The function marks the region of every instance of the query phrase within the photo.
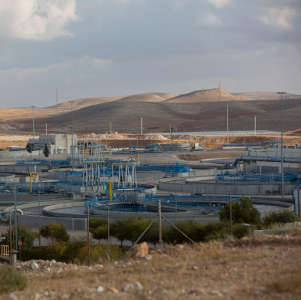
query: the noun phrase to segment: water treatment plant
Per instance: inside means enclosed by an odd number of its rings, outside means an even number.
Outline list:
[[[87,215],[105,217],[109,214],[112,220],[133,216],[153,219],[157,218],[159,201],[163,213],[173,221],[192,220],[204,223],[217,220],[219,208],[229,201],[239,201],[241,197],[248,197],[263,214],[271,211],[285,208],[300,213],[299,197],[301,149],[298,145],[292,147],[284,146],[280,143],[266,143],[235,145],[230,146],[240,149],[240,155],[233,157],[229,154],[229,145],[224,145],[223,149],[212,151],[203,149],[199,144],[195,147],[189,143],[150,144],[146,146],[133,146],[114,149],[108,149],[107,145],[79,139],[76,135],[61,134],[44,136],[29,140],[26,148],[1,153],[0,180],[1,222],[7,222],[10,212],[17,211],[19,223],[31,226],[38,226],[54,222],[63,224],[70,230],[84,230],[87,225]],[[210,159],[185,162],[180,156],[194,153],[203,153],[210,154]]]

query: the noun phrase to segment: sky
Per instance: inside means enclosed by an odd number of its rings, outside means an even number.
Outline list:
[[[232,92],[257,91],[283,91],[301,94],[301,0],[25,0],[0,0],[0,106],[47,106],[56,104],[56,89],[59,102],[85,97],[118,96],[148,92],[167,92],[181,94],[195,90],[219,87],[219,82],[225,90]]]

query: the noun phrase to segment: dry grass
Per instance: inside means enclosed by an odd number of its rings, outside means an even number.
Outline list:
[[[283,294],[292,294],[299,295],[300,298],[301,296],[301,270],[298,269],[290,274],[286,274],[286,275],[283,279],[283,275],[282,274],[282,278],[278,279],[267,286],[268,289],[275,292]]]
[[[56,274],[36,272],[26,273],[29,285],[25,291],[16,293],[18,297],[25,299],[34,299],[36,293],[43,295],[49,293],[55,295],[56,299],[62,299],[66,296],[70,299],[99,299],[99,295],[95,291],[100,284],[105,290],[101,295],[101,299],[254,299],[300,299],[301,275],[299,270],[301,266],[300,253],[301,247],[300,236],[275,236],[272,243],[270,243],[271,237],[252,238],[230,243],[213,242],[205,244],[185,245],[175,246],[160,250],[152,251],[152,260],[127,260],[116,263],[106,263],[101,271],[94,268],[77,271],[67,271]],[[140,291],[122,292],[122,288],[126,283],[138,281],[143,285],[144,289]]]

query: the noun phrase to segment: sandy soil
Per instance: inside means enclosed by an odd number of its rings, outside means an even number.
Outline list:
[[[300,231],[287,235],[250,238],[239,241],[202,243],[193,245],[181,245],[151,252],[151,259],[127,259],[113,263],[104,263],[103,267],[98,266],[75,268],[71,266],[62,268],[61,271],[50,272],[38,270],[25,273],[28,280],[28,286],[23,292],[15,292],[16,299],[134,299],[244,299],[287,299],[301,299],[301,262],[300,258],[301,244],[301,238]],[[124,291],[125,284],[139,282],[139,288],[135,288]],[[96,290],[100,286],[104,288],[100,294]],[[5,295],[1,295],[0,299],[10,299]]]
[[[157,143],[182,143],[187,142],[196,143],[200,143],[204,149],[220,149],[222,145],[227,143],[227,135],[209,135],[201,136],[197,135],[191,136],[177,136],[177,139],[172,139],[168,136],[164,136],[160,134],[148,135],[143,136],[131,134],[120,133],[116,132],[111,134],[100,134],[92,133],[83,135],[79,135],[79,138],[93,140],[98,143],[103,143],[107,144],[111,147],[127,147],[131,145],[145,145]],[[260,143],[264,141],[280,141],[280,135],[266,135],[231,135],[229,141],[231,143]],[[15,145],[16,146],[25,146],[27,142],[33,136],[29,135],[2,135],[0,137],[0,149],[3,149],[9,146]],[[292,145],[301,144],[301,136],[289,134],[284,135],[284,145]]]

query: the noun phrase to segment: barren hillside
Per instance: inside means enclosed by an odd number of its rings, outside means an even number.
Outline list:
[[[68,132],[87,133],[91,132],[100,133],[108,131],[110,122],[111,122],[113,131],[133,133],[140,132],[140,118],[143,117],[143,122],[144,132],[168,132],[171,125],[174,131],[213,131],[226,129],[226,108],[227,102],[229,107],[229,122],[230,130],[254,130],[254,115],[257,119],[257,130],[263,129],[266,130],[279,131],[282,126],[285,131],[292,130],[301,127],[300,119],[301,109],[301,99],[278,100],[264,101],[245,101],[188,103],[146,102],[139,102],[125,101],[122,99],[109,102],[103,103],[64,113],[35,116],[35,121],[37,132],[43,131],[47,122],[49,132]],[[0,127],[3,133],[28,133],[32,131],[32,125],[31,116],[28,112],[28,119],[18,120],[8,120],[0,122]]]
[[[121,98],[122,97],[100,97],[98,98],[86,98],[73,100],[57,104],[57,105],[50,107],[49,108],[49,109],[53,109],[57,111],[58,112],[63,112],[77,110],[85,107],[94,105],[104,103],[115,101]]]
[[[300,119],[301,109],[301,98],[290,98],[278,100],[238,100],[242,97],[232,94],[220,89],[213,89],[194,92],[176,97],[167,93],[152,93],[133,95],[125,97],[111,97],[80,99],[59,104],[55,106],[46,108],[0,108],[0,129],[2,133],[24,134],[32,132],[32,120],[34,116],[37,132],[44,131],[46,122],[50,132],[69,132],[86,133],[91,132],[100,133],[107,132],[111,122],[113,131],[135,133],[140,132],[140,118],[143,118],[144,132],[167,132],[171,126],[174,131],[207,131],[226,130],[226,108],[228,103],[229,111],[229,122],[230,130],[254,130],[254,117],[257,117],[257,129],[271,130],[278,131],[282,126],[284,130],[294,130],[301,127]],[[218,95],[219,99],[215,100]]]
[[[203,90],[195,91],[185,94],[177,96],[173,98],[168,99],[164,102],[171,103],[197,103],[207,101],[238,101],[245,100],[245,98],[241,96],[231,94],[227,92],[223,89],[205,89]]]
[[[120,100],[124,102],[148,102],[157,103],[165,101],[166,99],[174,97],[174,95],[170,93],[147,93],[143,94],[133,95],[121,98]]]
[[[246,92],[242,93],[233,93],[233,95],[235,95],[239,96],[248,100],[274,100],[289,99],[293,99],[300,98],[300,95],[296,95],[288,93],[274,92]]]

